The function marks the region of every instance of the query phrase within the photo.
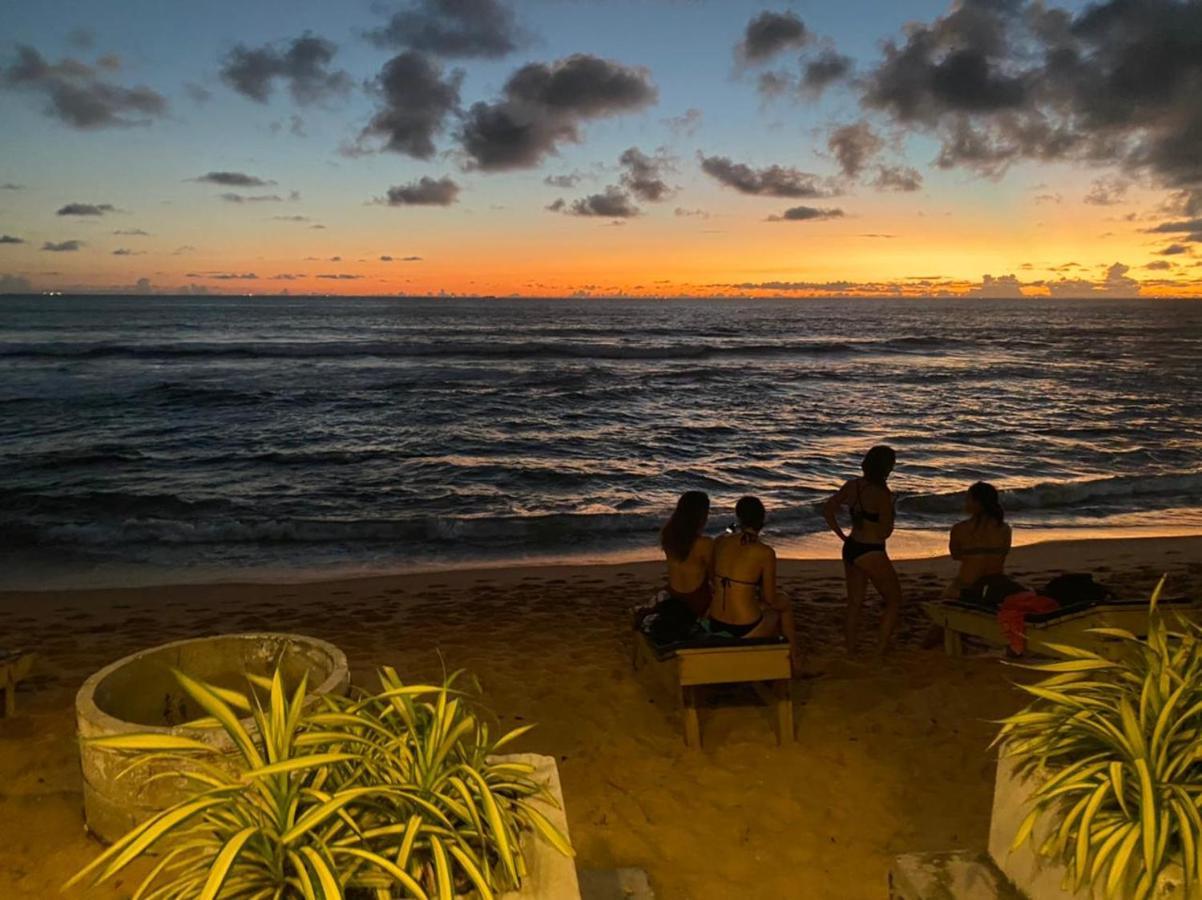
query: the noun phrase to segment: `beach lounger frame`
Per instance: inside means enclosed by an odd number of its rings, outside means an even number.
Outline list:
[[[17,651],[0,651],[0,689],[4,694],[3,717],[10,717],[16,714],[16,692],[18,684],[29,676],[32,670],[35,659],[34,654]]]
[[[635,670],[647,668],[655,672],[668,690],[680,698],[685,744],[691,747],[701,747],[701,732],[698,708],[698,691],[705,686],[736,683],[751,683],[765,703],[775,707],[778,745],[794,741],[794,734],[789,645],[783,638],[712,640],[659,647],[642,631],[634,631],[633,663]]]
[[[1106,656],[1117,652],[1122,645],[1120,641],[1090,633],[1089,628],[1119,628],[1141,636],[1147,634],[1148,616],[1148,600],[1119,600],[1069,605],[1049,613],[1029,614],[1026,618],[1027,647],[1031,652],[1040,653],[1044,644],[1061,644],[1079,647]],[[924,611],[933,622],[944,629],[944,645],[947,655],[955,657],[964,655],[964,637],[972,636],[992,646],[1005,647],[1007,643],[999,625],[995,611],[959,601],[929,601],[923,603]],[[1178,611],[1195,620],[1199,618],[1200,605],[1187,599],[1161,600],[1161,608]]]

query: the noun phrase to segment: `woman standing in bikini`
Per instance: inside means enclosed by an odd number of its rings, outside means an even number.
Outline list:
[[[744,497],[736,504],[736,528],[715,540],[713,556],[714,597],[709,612],[701,624],[711,634],[739,638],[755,638],[782,635],[789,641],[791,667],[795,675],[799,673],[801,658],[794,623],[791,602],[776,590],[776,552],[759,538],[767,515],[762,503],[757,497]]]
[[[886,552],[886,542],[894,529],[894,500],[886,482],[896,463],[896,454],[890,446],[878,445],[869,450],[861,464],[863,475],[846,483],[825,502],[823,513],[828,526],[844,542],[842,551],[848,594],[848,612],[846,626],[847,651],[854,652],[858,643],[861,616],[869,581],[876,588],[884,603],[878,650],[882,656],[888,648],[897,624],[902,596],[898,576]],[[841,507],[848,507],[852,526],[850,534],[844,532],[838,521],[838,513]]]

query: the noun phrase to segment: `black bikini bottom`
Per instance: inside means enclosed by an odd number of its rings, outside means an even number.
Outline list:
[[[852,564],[859,557],[872,552],[885,552],[885,543],[865,543],[849,538],[843,543],[842,553],[842,557],[845,563]]]
[[[750,623],[738,625],[724,622],[713,618],[707,618],[701,621],[705,630],[714,635],[726,635],[737,638],[745,637],[761,624],[763,618],[762,614],[758,619]]]

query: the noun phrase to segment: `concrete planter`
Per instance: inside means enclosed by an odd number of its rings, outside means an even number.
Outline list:
[[[521,890],[500,895],[500,900],[580,900],[581,896],[574,859],[563,855],[536,835],[529,835],[523,849],[528,868],[528,876]],[[541,800],[535,802],[538,808],[564,835],[569,837],[563,794],[556,763],[553,757],[535,754],[514,754],[498,757],[503,760],[528,764],[535,768],[532,779],[546,785],[557,806]]]
[[[990,827],[989,852],[995,862],[1009,880],[1031,900],[1092,900],[1103,897],[1103,890],[1092,891],[1087,887],[1075,893],[1061,888],[1066,873],[1064,867],[1038,855],[1036,851],[1054,828],[1051,818],[1041,818],[1037,823],[1030,839],[1019,849],[1010,854],[1009,849],[1020,826],[1030,809],[1029,801],[1035,787],[1040,783],[1038,773],[1024,780],[1015,773],[1013,761],[1003,755],[999,757]],[[1163,873],[1150,896],[1156,900],[1185,900],[1180,867],[1174,865]]]
[[[130,655],[97,672],[85,681],[76,698],[77,732],[82,739],[136,733],[180,734],[209,743],[232,756],[236,751],[223,730],[214,729],[188,729],[181,724],[205,715],[181,690],[171,670],[176,669],[205,682],[232,689],[245,690],[245,673],[268,675],[280,664],[286,686],[292,688],[306,671],[312,695],[346,693],[350,678],[344,653],[330,643],[305,636],[279,633],[224,635],[173,642]],[[111,842],[148,817],[186,798],[196,786],[181,778],[151,778],[178,769],[179,765],[147,764],[118,779],[137,754],[93,748],[81,740],[80,751],[86,826],[104,842]],[[254,732],[253,719],[244,719],[243,724]]]

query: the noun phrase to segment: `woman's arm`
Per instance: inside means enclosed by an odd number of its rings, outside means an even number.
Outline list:
[[[844,499],[847,489],[847,483],[834,494],[826,500],[822,508],[822,512],[829,529],[839,537],[841,541],[846,541],[847,537],[840,525],[837,518],[839,508],[844,505]]]
[[[960,534],[961,524],[959,522],[951,528],[949,542],[949,554],[953,560],[961,560],[961,547]]]
[[[884,509],[880,510],[880,519],[879,523],[883,531],[882,537],[887,540],[893,534],[895,523],[895,499],[893,493],[886,487],[885,492],[887,502]]]
[[[800,650],[797,638],[792,605],[788,598],[778,593],[776,585],[776,557],[773,549],[766,546],[767,555],[762,572],[762,602],[776,611],[779,617],[781,632],[789,643],[791,665],[794,673],[799,672],[801,659]]]

